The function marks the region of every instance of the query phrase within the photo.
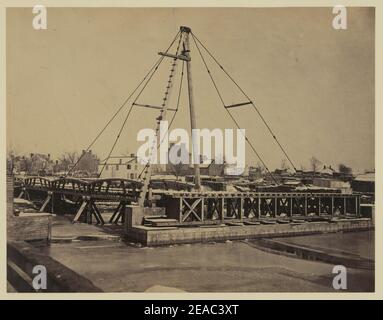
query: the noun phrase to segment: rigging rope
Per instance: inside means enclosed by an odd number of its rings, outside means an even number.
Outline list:
[[[103,133],[110,124],[116,117],[120,112],[135,93],[145,81],[152,71],[157,69],[159,65],[162,61],[163,57],[160,57],[150,69],[144,77],[139,83],[136,87],[131,93],[123,102],[117,110],[113,115],[107,122],[105,125],[92,141],[86,149],[86,152],[82,154],[81,155],[75,163],[68,171],[64,176],[65,179],[77,166],[83,157],[90,149],[95,143],[98,139]],[[176,35],[167,49],[166,52],[170,49],[173,44],[178,37],[180,33],[180,31],[178,31]]]
[[[192,36],[197,46],[197,41],[204,49],[220,68],[228,77],[249,101],[265,125],[275,141],[290,163],[294,169],[296,171],[297,171],[296,167],[279,141],[270,126],[254,103],[250,98],[239,85],[230,75],[223,67],[213,55],[195,35],[196,34],[192,33]]]
[[[160,122],[162,119],[163,113],[170,96],[170,89],[171,89],[173,85],[172,83],[174,79],[174,74],[173,76],[176,66],[177,62],[177,58],[173,58],[171,66],[171,69],[168,80],[165,95],[163,101],[162,108],[160,112],[159,120],[157,124],[156,132],[156,136],[157,136],[160,126]],[[162,143],[165,137],[163,137],[163,138],[159,143],[155,149],[155,144],[154,142],[150,152],[149,159],[150,160],[151,157],[154,151],[156,153],[159,147]],[[147,174],[149,170],[147,170],[150,166],[150,162],[151,161],[148,161],[143,168],[139,175],[140,180],[144,172]],[[180,45],[183,37],[183,35],[181,32],[180,36],[176,50],[175,56],[178,56],[179,52]],[[178,111],[178,107],[180,98],[180,93],[179,91],[177,102],[177,106],[171,122],[171,125],[175,117],[176,112]],[[184,64],[183,62],[182,69],[182,75],[183,75],[184,68]],[[183,78],[181,75],[181,80],[180,84],[182,87],[182,78]],[[144,178],[146,182],[148,180],[145,176]],[[180,89],[181,91],[181,86]]]
[[[179,92],[178,91],[177,103],[176,108],[174,112],[171,120],[169,123],[168,129],[169,131],[172,126],[173,122],[179,109],[179,105],[182,89],[184,75],[184,71],[185,61],[183,61],[182,66],[180,81]],[[165,138],[164,136],[163,138],[159,143],[157,146],[157,150],[158,150],[160,146],[161,146]],[[140,179],[144,171],[146,166],[144,166],[138,177]]]
[[[141,95],[154,75],[158,69],[164,58],[164,56],[161,56],[158,60],[154,68],[152,68],[152,72],[148,78],[132,103],[121,127],[112,146],[106,159],[98,175],[98,177],[100,177],[105,168],[110,157],[119,139],[127,121],[138,99]],[[179,31],[176,36],[166,50],[165,53],[167,53],[174,43],[178,37],[180,33]]]
[[[200,56],[206,69],[208,74],[221,101],[224,108],[239,130],[240,129],[241,129],[238,122],[235,119],[229,110],[227,109],[222,96],[214,79],[210,71],[199,47],[195,38],[194,34],[192,32],[192,37]],[[251,148],[252,150],[261,162],[264,167],[275,183],[278,184],[277,180],[275,178],[267,166],[262,158],[246,135],[244,135],[242,131],[240,131]]]

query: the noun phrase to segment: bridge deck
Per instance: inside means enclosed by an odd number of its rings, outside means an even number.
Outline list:
[[[180,224],[207,223],[213,220],[234,220],[243,221],[248,220],[275,219],[318,216],[322,217],[343,216],[360,216],[360,195],[354,194],[329,193],[317,192],[310,190],[303,192],[268,192],[240,191],[236,192],[224,191],[207,191],[152,189],[152,194],[156,200],[158,205],[166,208],[166,216],[170,219],[176,219]],[[113,219],[122,220],[127,205],[137,202],[142,184],[140,181],[127,179],[104,179],[86,180],[69,178],[61,179],[50,179],[42,177],[27,177],[18,181],[24,193],[37,191],[46,198],[40,210],[48,208],[69,195],[73,196],[74,202],[78,207],[75,222],[84,214],[88,214],[91,220],[92,213],[100,224],[104,222],[96,204],[97,201],[111,201],[118,202],[118,206],[113,215]]]

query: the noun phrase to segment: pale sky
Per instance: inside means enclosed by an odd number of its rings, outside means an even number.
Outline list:
[[[347,8],[347,30],[334,30],[332,26],[332,8],[214,9],[185,9],[75,8],[71,9],[48,8],[48,29],[36,31],[32,27],[32,8],[13,8],[7,10],[6,52],[7,58],[7,145],[18,153],[49,153],[55,158],[65,151],[79,151],[84,150],[110,117],[143,77],[157,58],[157,52],[165,49],[182,25],[190,26],[193,31],[255,102],[298,168],[302,165],[309,167],[308,161],[313,155],[326,164],[337,166],[341,162],[358,170],[374,168],[374,85],[374,8]],[[235,128],[220,103],[192,42],[191,52],[197,127],[202,128]],[[233,110],[234,115],[269,167],[274,168],[280,166],[283,155],[254,111],[248,106]],[[153,128],[158,111],[136,108],[115,150],[114,155],[137,151],[136,133],[140,128]],[[160,105],[170,67],[170,61],[166,60],[139,102]],[[126,108],[92,149],[102,158],[106,156],[126,113]],[[216,67],[210,67],[227,104],[246,101]],[[172,127],[189,129],[189,115],[186,89],[181,97],[180,110]],[[258,162],[248,147],[246,156],[248,164]],[[177,90],[173,90],[173,106]]]

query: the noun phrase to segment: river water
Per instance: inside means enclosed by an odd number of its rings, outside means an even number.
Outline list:
[[[170,246],[153,248],[137,247],[124,243],[98,240],[100,241],[84,241],[68,243],[54,243],[48,248],[42,249],[47,254],[90,280],[97,286],[107,292],[136,292],[151,291],[153,287],[171,291],[176,289],[191,292],[334,292],[332,285],[334,265],[317,261],[309,261],[262,251],[249,245],[246,241],[229,241],[222,243],[212,243]],[[323,248],[329,247],[371,258],[374,256],[374,232],[360,232],[317,235],[288,238],[282,240]],[[348,269],[348,291],[374,291],[374,270]]]
[[[275,239],[289,243],[301,245],[305,245],[319,249],[338,250],[369,259],[374,259],[375,255],[375,248],[374,243],[375,235],[375,231],[359,231],[361,232],[338,233],[333,233],[316,235],[304,236],[281,238],[277,238]]]

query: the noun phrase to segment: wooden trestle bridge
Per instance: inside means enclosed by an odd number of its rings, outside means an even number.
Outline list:
[[[158,188],[152,180],[150,159],[137,180],[123,179],[103,179],[85,180],[70,178],[68,171],[67,176],[55,180],[42,177],[29,177],[19,178],[16,182],[16,197],[23,197],[40,204],[40,211],[58,212],[72,210],[75,215],[74,222],[81,220],[91,222],[94,216],[98,224],[105,224],[99,208],[99,203],[108,202],[116,205],[110,222],[114,223],[123,220],[126,205],[152,206],[165,207],[166,219],[153,219],[152,226],[169,225],[188,225],[230,223],[258,223],[293,222],[298,219],[312,220],[319,219],[331,219],[335,217],[358,217],[360,213],[360,196],[354,194],[326,193],[314,192],[307,188],[307,192],[244,192],[206,191],[201,186],[199,163],[194,163],[194,181],[192,185],[176,183]],[[161,120],[166,119],[166,114],[173,111],[172,123],[178,110],[185,66],[187,82],[191,129],[197,129],[194,105],[191,71],[191,59],[190,39],[194,40],[194,50],[198,52],[221,102],[223,108],[238,128],[241,128],[231,112],[232,108],[247,107],[256,112],[294,170],[297,169],[255,104],[234,80],[217,60],[188,27],[182,26],[167,50],[159,53],[160,57],[141,82],[87,148],[88,151],[104,131],[132,97],[133,101],[107,158],[109,159],[133,109],[141,108],[160,110],[155,124],[158,132]],[[171,58],[171,67],[161,105],[154,106],[138,100],[156,71],[165,58]],[[206,60],[202,52],[207,53],[220,70],[231,80],[242,95],[244,100],[230,105],[225,102]],[[178,96],[175,108],[168,108],[171,90],[175,86],[176,68],[178,63],[182,63]],[[245,137],[246,141],[276,185],[278,184],[253,144]],[[162,141],[157,141],[152,145],[151,153],[156,152]],[[174,54],[168,53],[175,42],[176,48]],[[71,170],[76,167],[80,158]]]
[[[290,222],[301,219],[309,220],[354,217],[359,217],[360,196],[353,194],[310,192],[245,192],[174,190],[170,189],[150,189],[153,200],[158,206],[164,206],[168,220],[153,220],[152,226],[179,225],[192,225],[228,223],[255,223]],[[115,205],[114,213],[109,222],[116,223],[122,220],[125,205],[137,205],[142,184],[140,181],[125,179],[107,179],[85,180],[70,178],[50,179],[42,177],[16,178],[15,189],[15,196],[28,199],[40,205],[40,211],[59,213],[71,206],[75,215],[74,222],[81,220],[92,224],[92,215],[98,224],[105,224],[97,203],[109,202]]]

